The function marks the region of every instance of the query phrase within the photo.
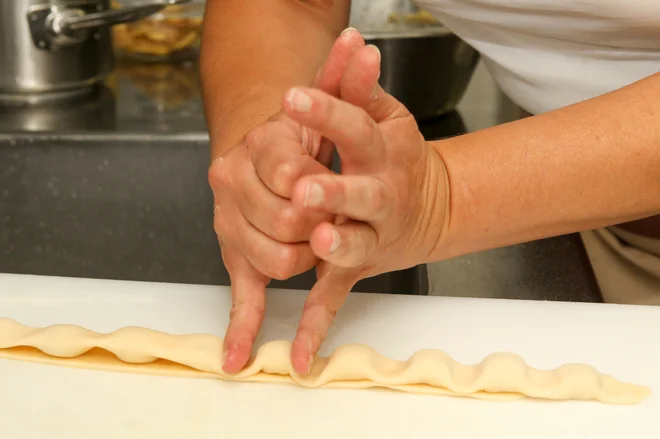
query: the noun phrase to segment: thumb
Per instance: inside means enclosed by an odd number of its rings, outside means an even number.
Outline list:
[[[364,109],[375,122],[379,123],[389,119],[402,118],[411,115],[404,105],[391,95],[385,92],[378,82],[381,71],[381,54],[378,48],[372,44],[358,49],[351,58],[341,79],[340,90],[340,96],[342,100]]]

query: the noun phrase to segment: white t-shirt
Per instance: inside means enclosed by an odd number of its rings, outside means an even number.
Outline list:
[[[506,94],[529,113],[538,114],[594,97],[622,87],[660,71],[660,0],[416,0],[418,5],[433,14],[445,25],[480,52],[486,65]]]

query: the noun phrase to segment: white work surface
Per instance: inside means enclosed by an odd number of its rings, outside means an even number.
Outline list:
[[[441,348],[461,362],[475,363],[494,351],[511,351],[522,355],[530,365],[540,368],[554,368],[565,362],[587,363],[620,379],[651,387],[655,394],[637,406],[614,406],[591,402],[549,402],[529,400],[501,403],[464,398],[414,395],[384,390],[305,389],[287,385],[225,382],[218,380],[161,377],[94,371],[0,359],[0,439],[102,439],[295,438],[508,438],[660,438],[660,308],[628,306],[454,298],[353,294],[340,312],[322,353],[326,355],[337,345],[352,342],[366,343],[387,356],[403,360],[420,348]],[[173,333],[208,333],[224,336],[230,303],[229,289],[220,287],[25,276],[0,274],[0,316],[13,318],[26,325],[39,327],[59,323],[77,324],[96,331],[109,332],[130,324]],[[260,342],[293,337],[305,292],[270,290],[266,314]]]

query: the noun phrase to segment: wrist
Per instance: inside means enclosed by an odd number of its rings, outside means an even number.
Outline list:
[[[438,229],[429,231],[429,239],[432,243],[432,247],[427,258],[427,263],[437,262],[449,259],[459,255],[456,249],[456,240],[452,228],[457,192],[453,190],[450,175],[450,171],[444,158],[442,152],[442,148],[448,140],[427,142],[432,156],[435,163],[435,169],[434,173],[436,176],[433,183],[435,195],[429,199],[434,215],[434,221],[431,223]]]
[[[421,263],[429,263],[448,258],[445,255],[447,246],[451,214],[450,204],[451,198],[451,192],[449,174],[442,156],[434,147],[432,142],[426,142],[429,160],[420,200],[421,208],[420,222],[416,225],[422,233],[421,239],[423,252]]]
[[[209,129],[211,148],[211,159],[213,160],[225,154],[232,148],[242,141],[245,135],[254,128],[264,123],[281,109],[281,99],[278,95],[269,99],[259,98],[247,99],[216,112],[211,116],[207,122]]]

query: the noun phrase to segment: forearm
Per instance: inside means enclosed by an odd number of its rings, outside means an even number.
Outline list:
[[[451,201],[448,227],[443,242],[439,243],[431,259],[438,260],[463,254],[561,234],[607,226],[660,213],[660,99],[660,75],[655,75],[630,86],[596,98],[552,112],[450,139],[433,143],[448,169]]]
[[[206,116],[215,156],[236,143],[251,128],[261,123],[280,109],[282,99],[286,89],[294,85],[309,85],[323,62],[335,39],[347,24],[350,0],[208,0],[205,15],[200,64]]]

